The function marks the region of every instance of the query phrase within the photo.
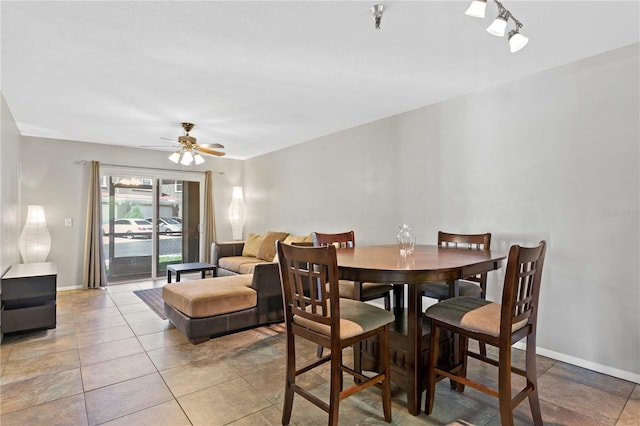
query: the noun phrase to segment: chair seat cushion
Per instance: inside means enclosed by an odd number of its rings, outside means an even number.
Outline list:
[[[163,287],[162,294],[164,301],[186,315],[192,318],[202,318],[229,313],[251,308],[257,306],[257,293],[251,286],[253,275],[236,275],[234,276],[220,277],[184,282],[168,284]]]
[[[440,300],[449,299],[449,285],[446,283],[426,283],[422,285],[423,293],[426,297],[434,298]],[[481,297],[482,291],[481,287],[479,285],[468,281],[458,280],[459,296]]]
[[[430,318],[437,320],[443,323],[475,332],[492,336],[498,337],[500,333],[501,305],[496,303],[473,297],[457,297],[444,300],[431,306],[426,310],[425,315]],[[526,319],[512,325],[512,333],[528,324]]]
[[[389,284],[367,283],[362,283],[362,296],[366,298],[378,295],[381,297],[393,289],[393,286]],[[355,285],[353,281],[339,280],[339,294],[341,298],[354,299],[354,287]]]
[[[380,308],[371,305],[364,302],[340,298],[340,338],[343,339],[351,338],[376,329],[394,321],[394,315],[390,312]],[[327,336],[330,336],[330,326],[296,315],[293,320],[296,324]]]

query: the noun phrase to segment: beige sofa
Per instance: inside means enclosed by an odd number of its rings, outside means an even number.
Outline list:
[[[284,318],[283,303],[277,261],[275,257],[275,245],[278,240],[293,242],[311,241],[311,236],[299,237],[280,232],[268,232],[262,235],[249,234],[246,241],[226,243],[213,243],[211,263],[217,266],[217,277],[199,280],[168,284],[163,287],[163,295],[165,312],[170,322],[185,335],[194,344],[206,341],[212,337],[272,323],[282,322]]]

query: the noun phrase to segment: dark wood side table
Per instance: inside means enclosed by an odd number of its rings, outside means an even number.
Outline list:
[[[56,328],[56,296],[57,268],[56,264],[49,262],[14,264],[3,276],[1,282],[1,321],[0,326],[2,333],[52,328]]]
[[[195,272],[200,271],[203,279],[205,278],[205,272],[210,270],[214,276],[217,268],[216,266],[208,263],[202,262],[196,262],[192,263],[173,264],[167,266],[167,283],[172,283],[172,272],[175,272],[176,276],[176,282],[180,282],[180,277],[181,273],[186,272]]]

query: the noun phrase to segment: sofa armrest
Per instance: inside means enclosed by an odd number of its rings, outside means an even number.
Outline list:
[[[218,260],[223,257],[240,256],[242,255],[244,245],[244,241],[237,242],[216,242],[212,243],[211,252],[211,256],[210,263],[216,266],[219,266]]]
[[[278,263],[266,263],[262,264],[257,264],[254,269],[253,278],[251,286],[258,294],[258,314],[262,322],[267,322],[282,321],[284,317],[283,310],[283,302]]]

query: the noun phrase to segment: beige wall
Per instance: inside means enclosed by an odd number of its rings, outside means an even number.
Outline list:
[[[22,190],[21,205],[25,213],[27,204],[40,204],[44,206],[52,242],[51,249],[48,260],[56,262],[58,269],[58,288],[81,287],[86,207],[86,200],[89,165],[80,163],[87,160],[99,160],[103,164],[113,164],[123,166],[172,170],[173,163],[168,162],[168,152],[120,147],[116,146],[31,137],[22,137],[21,186]],[[219,240],[231,240],[231,229],[228,223],[227,212],[233,185],[242,185],[242,161],[219,158],[207,158],[205,163],[192,169],[173,168],[173,170],[183,170],[204,171],[208,169],[225,174],[214,174],[214,197],[217,229]],[[72,218],[73,227],[64,227],[64,218]],[[25,222],[23,217],[20,226]]]
[[[11,265],[20,261],[18,243],[20,220],[19,222],[20,210],[19,199],[20,187],[19,183],[20,163],[20,134],[14,119],[3,96],[0,95],[1,122],[0,157],[0,218],[1,222],[0,231],[0,276],[4,274]]]
[[[355,230],[359,244],[393,242],[400,222],[414,223],[418,243],[435,243],[438,229],[454,232],[493,232],[492,246],[506,252],[512,243],[533,244],[544,237],[550,245],[541,295],[538,345],[547,355],[640,383],[639,193],[639,48],[636,44],[517,81],[320,138],[314,141],[245,161],[245,180],[249,231],[260,232],[271,229],[295,232]],[[489,287],[489,298],[499,300],[503,270],[493,274]]]

